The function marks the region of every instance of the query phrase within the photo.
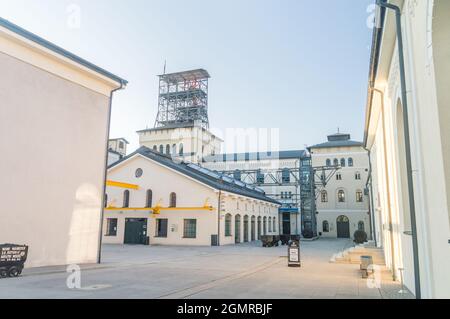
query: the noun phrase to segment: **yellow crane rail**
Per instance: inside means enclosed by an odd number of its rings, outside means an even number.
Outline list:
[[[107,186],[114,187],[122,188],[127,189],[139,190],[139,185],[132,184],[120,182],[108,180],[106,183]]]
[[[194,207],[162,207],[159,206],[155,207],[147,208],[133,207],[121,208],[113,207],[109,207],[105,208],[105,211],[147,211],[151,212],[156,215],[161,213],[159,212],[164,211],[197,211],[201,210],[206,211],[214,211],[214,209],[212,206]]]

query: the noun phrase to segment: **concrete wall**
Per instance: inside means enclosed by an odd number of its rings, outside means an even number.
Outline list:
[[[95,263],[97,259],[100,225],[101,203],[105,165],[107,134],[107,124],[109,113],[109,93],[113,88],[111,84],[66,60],[20,38],[8,31],[0,28],[0,68],[2,74],[0,78],[0,149],[4,150],[0,158],[0,191],[3,199],[0,217],[0,243],[10,243],[25,244],[29,246],[29,257],[25,266],[29,267],[83,263]]]

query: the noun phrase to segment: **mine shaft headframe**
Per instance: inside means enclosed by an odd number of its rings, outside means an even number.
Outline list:
[[[198,69],[188,71],[159,75],[159,91],[158,114],[154,127],[174,127],[199,125],[204,128],[209,128],[208,109],[208,97],[209,81],[210,75],[205,69]]]

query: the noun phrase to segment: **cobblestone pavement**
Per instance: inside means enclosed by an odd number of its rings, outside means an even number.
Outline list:
[[[369,288],[367,280],[361,279],[358,265],[337,264],[329,263],[330,256],[350,246],[351,242],[347,240],[320,239],[316,241],[301,243],[302,268],[287,268],[287,247],[264,248],[257,242],[233,246],[215,247],[119,246],[105,245],[103,251],[103,263],[99,265],[83,265],[81,273],[81,289],[69,289],[66,282],[69,274],[65,272],[65,267],[55,267],[25,270],[22,278],[0,279],[0,298],[187,298],[264,299],[293,298],[297,299],[326,298],[351,299],[372,298],[412,298],[410,294],[402,295],[397,292],[401,289],[400,284],[390,281],[389,273],[384,269],[381,273],[381,287]]]

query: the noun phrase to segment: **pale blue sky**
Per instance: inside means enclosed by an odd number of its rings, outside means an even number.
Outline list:
[[[211,73],[209,114],[211,126],[219,129],[256,127],[280,128],[282,149],[301,149],[308,145],[322,142],[328,133],[334,133],[339,126],[342,131],[351,133],[354,139],[362,139],[370,51],[371,31],[367,26],[368,7],[374,0],[178,0],[0,0],[0,16],[7,19],[128,80],[129,87],[114,97],[111,137],[127,137],[132,151],[138,145],[137,130],[153,126],[157,111],[157,75],[162,73],[165,58],[167,61],[167,72],[173,72],[195,68],[205,68]],[[82,8],[80,29],[69,27],[67,10],[72,3]]]

